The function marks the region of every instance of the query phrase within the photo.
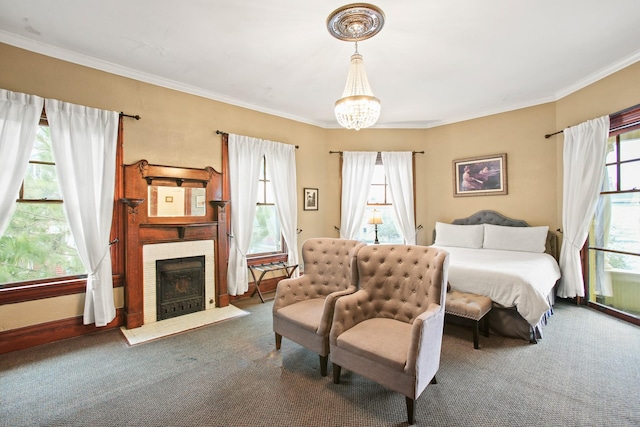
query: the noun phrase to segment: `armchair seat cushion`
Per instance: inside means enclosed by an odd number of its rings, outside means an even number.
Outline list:
[[[304,300],[281,308],[275,315],[277,318],[286,319],[287,322],[298,327],[311,332],[316,332],[319,326],[322,315],[324,310],[325,298],[311,298],[313,299]]]
[[[358,355],[377,362],[401,373],[406,365],[408,350],[410,346],[411,332],[411,324],[388,318],[373,318],[359,323],[337,337],[337,346]]]

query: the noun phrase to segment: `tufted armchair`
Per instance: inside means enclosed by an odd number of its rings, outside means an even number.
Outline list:
[[[435,375],[439,367],[443,332],[448,262],[448,253],[441,249],[423,246],[403,245],[377,245],[363,247],[358,254],[357,265],[360,289],[353,294],[340,298],[336,304],[330,335],[330,349],[333,366],[333,382],[339,384],[341,366],[406,396],[408,423],[414,423],[414,402],[430,382],[435,383]]]
[[[358,250],[366,244],[353,240],[326,238],[313,238],[305,241],[302,247],[304,274],[297,278],[281,280],[277,285],[273,308],[273,329],[275,334],[276,348],[280,349],[283,336],[318,354],[320,358],[321,375],[326,377],[329,351],[329,334],[335,302],[338,297],[356,292],[357,276],[355,261]]]

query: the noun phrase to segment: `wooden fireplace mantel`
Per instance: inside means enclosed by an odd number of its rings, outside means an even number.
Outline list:
[[[143,300],[143,246],[149,244],[203,240],[212,240],[214,244],[215,272],[215,305],[221,307],[229,305],[229,297],[227,291],[227,276],[228,242],[226,208],[228,202],[222,200],[222,174],[211,167],[200,169],[153,165],[143,159],[133,164],[124,166],[124,197],[120,200],[126,215],[125,233],[126,237],[125,310],[127,328],[139,327],[144,323]],[[204,188],[205,198],[200,208],[204,208],[206,214],[198,216],[181,216],[161,217],[149,215],[148,197],[150,185],[167,187],[196,188]]]

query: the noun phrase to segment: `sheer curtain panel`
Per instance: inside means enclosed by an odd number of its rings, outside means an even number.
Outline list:
[[[250,246],[257,200],[261,162],[265,152],[265,144],[263,140],[229,133],[228,143],[229,147],[229,180],[231,204],[231,233],[228,272],[228,294],[234,296],[243,294],[248,291],[247,252]]]
[[[279,217],[282,231],[288,250],[288,260],[289,264],[298,264],[297,223],[297,192],[296,175],[295,146],[271,141],[265,141],[265,160],[266,158],[268,179],[272,182],[274,193],[275,204]],[[298,277],[299,275],[297,268],[292,275],[292,277]]]
[[[576,126],[564,129],[563,165],[564,169],[563,178],[563,241],[559,261],[562,274],[557,291],[557,295],[565,298],[569,297],[584,296],[584,281],[580,257],[580,251],[588,235],[589,225],[593,218],[604,176],[607,144],[610,123],[608,115],[579,124]]]
[[[116,153],[119,113],[108,111],[47,99],[45,103],[57,173],[64,202],[63,206],[81,259],[88,272],[84,314],[84,324],[95,323],[96,326],[105,326],[115,318],[115,312],[109,239],[112,220],[115,187]]]
[[[343,152],[342,182],[341,218],[340,233],[340,237],[344,239],[355,239],[363,222],[367,199],[373,176],[377,152]]]
[[[388,181],[396,219],[406,244],[415,245],[416,237],[414,210],[413,185],[413,152],[382,152],[381,156],[386,177]]]
[[[0,181],[3,185],[3,190],[0,194],[0,236],[3,234],[12,216],[16,200],[28,163],[35,140],[40,116],[44,105],[44,99],[37,96],[0,89]]]

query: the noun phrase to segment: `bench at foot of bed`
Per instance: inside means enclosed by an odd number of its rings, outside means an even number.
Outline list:
[[[488,336],[488,327],[486,314],[491,310],[492,302],[490,298],[484,296],[452,290],[447,293],[446,300],[445,313],[455,316],[473,320],[473,334],[474,348],[479,349],[479,323],[483,319],[483,328],[485,336]]]

